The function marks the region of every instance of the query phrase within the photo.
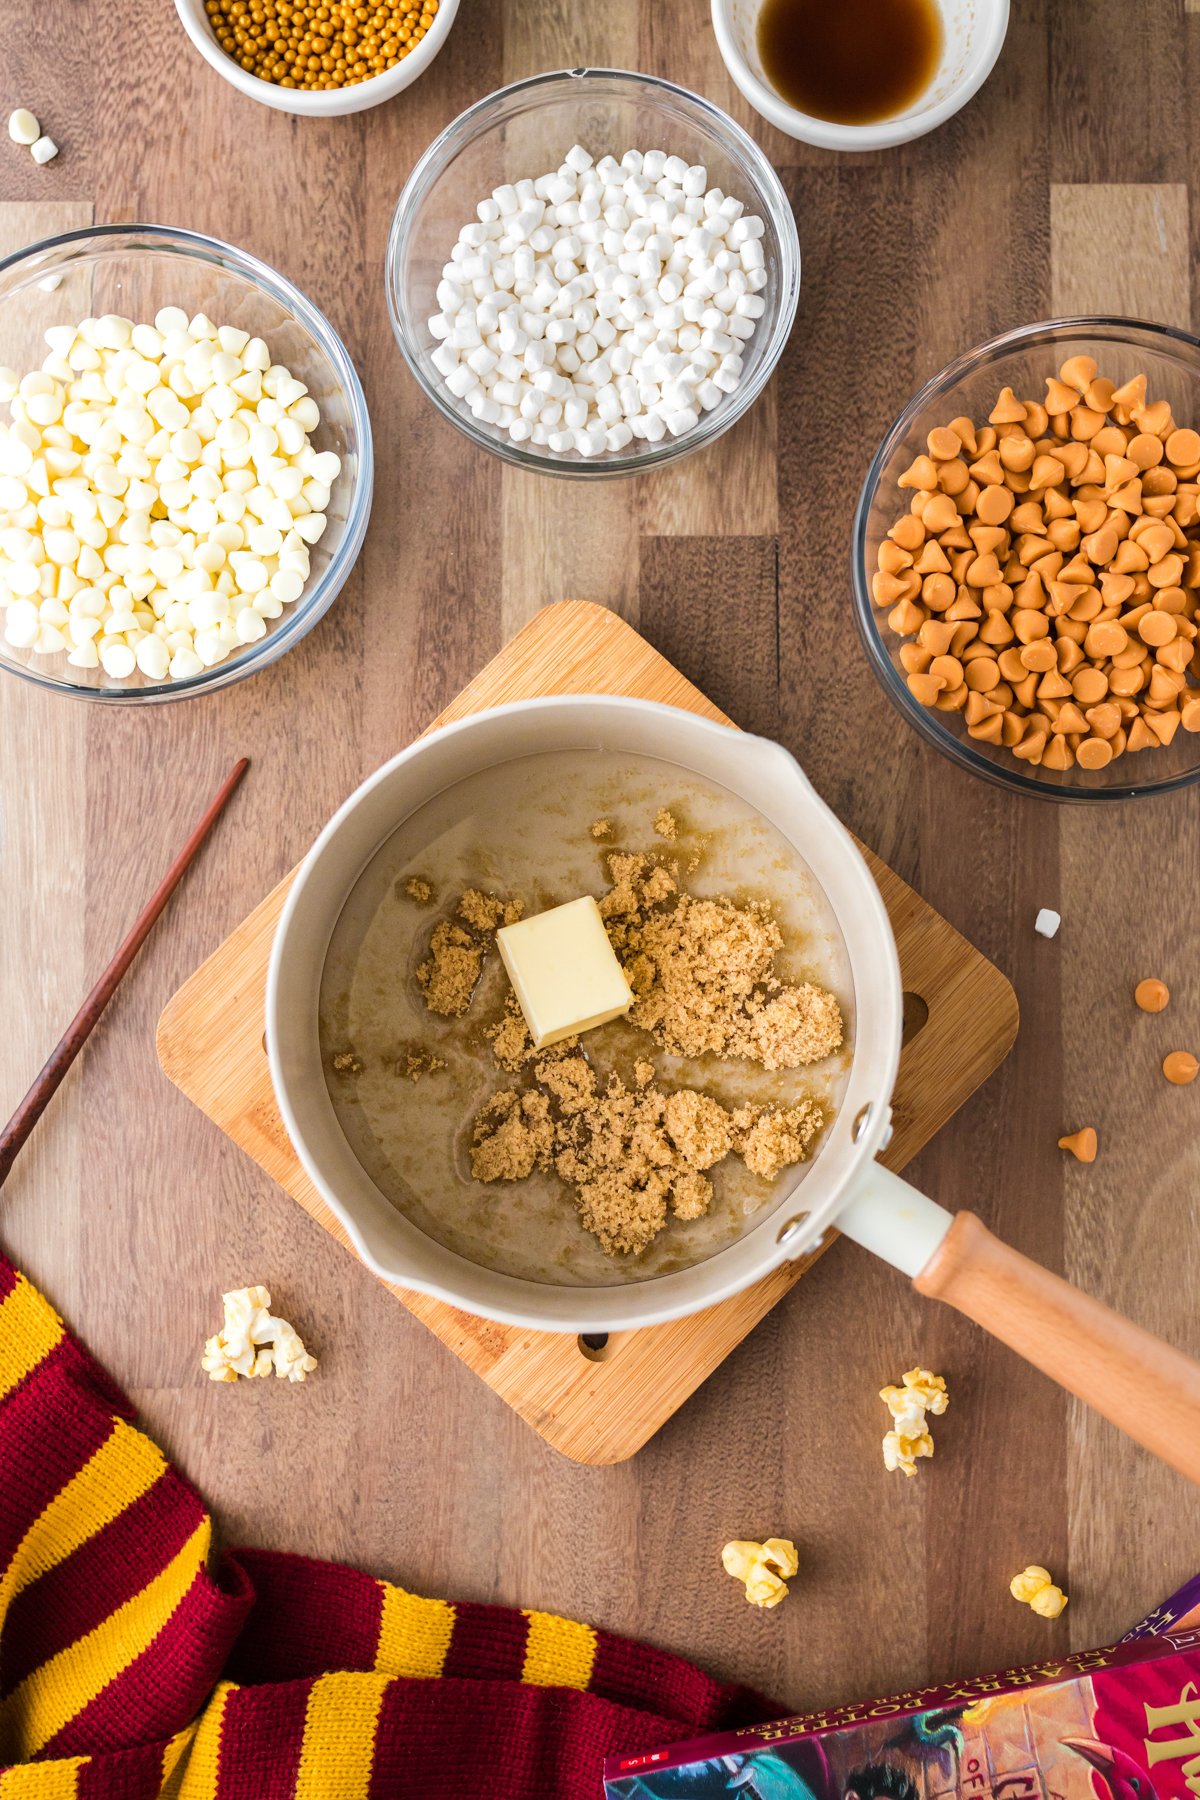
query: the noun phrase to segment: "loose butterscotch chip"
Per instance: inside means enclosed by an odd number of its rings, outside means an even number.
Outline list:
[[[1162,1065],[1162,1071],[1167,1080],[1175,1085],[1187,1085],[1194,1082],[1200,1070],[1200,1062],[1192,1053],[1184,1051],[1176,1051],[1168,1054]]]
[[[1058,1141],[1059,1148],[1070,1151],[1080,1162],[1090,1164],[1096,1160],[1098,1144],[1097,1134],[1094,1128],[1086,1127],[1074,1133],[1061,1137]]]
[[[1170,995],[1166,984],[1157,978],[1147,978],[1138,982],[1134,992],[1135,1003],[1142,1011],[1153,1014],[1163,1011],[1169,1003]]]

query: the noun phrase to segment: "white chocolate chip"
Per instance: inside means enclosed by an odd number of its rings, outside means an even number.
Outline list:
[[[8,122],[8,135],[14,143],[28,147],[33,146],[41,136],[41,127],[35,115],[26,108],[17,108],[10,114]]]
[[[300,597],[310,571],[310,545],[320,539],[340,459],[312,447],[306,421],[319,422],[319,411],[302,383],[270,359],[265,345],[240,330],[164,307],[149,326],[111,314],[47,331],[48,355],[41,368],[25,375],[0,367],[0,400],[11,404],[12,423],[0,422],[0,629],[7,645],[39,654],[62,654],[74,668],[102,668],[110,679],[188,679],[266,634],[267,623]],[[286,414],[276,398],[253,399],[265,382],[291,402]],[[249,401],[221,377],[252,381]]]

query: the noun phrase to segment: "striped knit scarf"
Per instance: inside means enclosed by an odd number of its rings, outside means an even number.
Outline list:
[[[777,1714],[779,1709],[744,1689],[722,1687],[682,1659],[549,1614],[422,1598],[350,1568],[261,1550],[231,1553],[210,1565],[212,1522],[198,1495],[132,1423],[132,1407],[26,1279],[0,1256],[0,1800],[378,1800],[599,1800],[602,1758]]]

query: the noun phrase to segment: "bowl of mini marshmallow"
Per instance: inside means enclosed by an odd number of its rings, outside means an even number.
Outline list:
[[[284,277],[244,252],[199,234],[157,225],[97,227],[42,241],[0,263],[0,667],[47,688],[111,703],[178,699],[230,685],[279,658],[315,625],[340,592],[361,547],[371,508],[373,459],[370,423],[361,386],[345,345],[323,315]]]
[[[453,121],[414,167],[394,211],[387,253],[387,293],[394,333],[409,368],[437,409],[474,442],[513,465],[566,476],[612,478],[661,467],[709,444],[745,414],[769,381],[789,337],[798,301],[801,253],[790,203],[766,156],[734,121],[702,98],[663,80],[630,71],[576,70],[539,75],[495,92]]]

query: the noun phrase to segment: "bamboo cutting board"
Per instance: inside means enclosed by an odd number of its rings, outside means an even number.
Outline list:
[[[815,1261],[816,1255],[778,1269],[753,1287],[706,1312],[669,1324],[589,1342],[499,1325],[388,1283],[399,1300],[552,1446],[578,1463],[609,1464],[633,1456]],[[883,1160],[893,1170],[902,1169],[1007,1054],[1017,1031],[1017,1006],[1011,985],[1001,973],[869,850],[865,852],[893,921],[905,991],[906,1039],[893,1101],[894,1135]],[[287,1137],[276,1107],[264,1046],[265,981],[272,940],[293,870],[170,1000],[158,1027],[158,1055],[168,1077],[293,1196],[320,1225],[349,1249],[345,1233],[308,1180]],[[501,703],[552,694],[599,693],[630,695],[672,704],[730,724],[723,714],[616,614],[587,602],[567,601],[546,608],[477,676],[435,722],[436,726]]]

